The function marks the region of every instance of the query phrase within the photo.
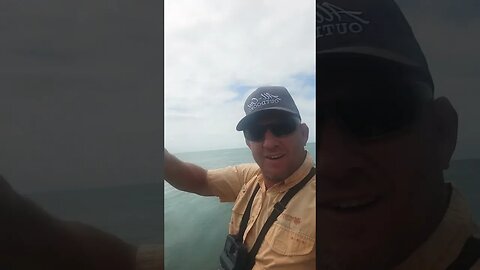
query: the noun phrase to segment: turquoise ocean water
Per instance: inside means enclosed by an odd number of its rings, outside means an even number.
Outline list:
[[[220,203],[217,198],[204,197],[179,191],[167,184],[153,183],[138,185],[106,188],[48,192],[29,194],[28,197],[35,201],[52,214],[63,219],[81,221],[115,234],[126,241],[135,244],[158,244],[164,242],[165,246],[165,264],[167,270],[200,269],[204,270],[215,269],[218,264],[218,257],[223,246],[225,237],[228,231],[228,224],[232,203]],[[452,181],[462,192],[470,203],[476,221],[480,222],[480,159],[452,161],[450,169],[446,172],[446,179]],[[177,154],[183,160],[192,162],[207,168],[215,168],[253,161],[249,149],[233,149]],[[307,147],[314,157],[315,144],[309,144]]]
[[[224,241],[228,231],[228,224],[233,203],[220,203],[216,197],[204,197],[179,191],[165,182],[165,265],[167,270],[181,270],[200,269],[204,270],[217,269],[219,255],[223,247]],[[480,190],[480,160],[459,160],[451,162],[451,167],[446,173],[446,179],[453,182],[469,200],[476,221],[480,223],[480,198],[476,196]],[[202,166],[206,168],[216,168],[253,161],[250,151],[246,149],[234,149],[176,154],[179,158]],[[315,158],[315,144],[310,144],[306,146]]]

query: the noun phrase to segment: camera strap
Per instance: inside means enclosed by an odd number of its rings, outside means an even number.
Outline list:
[[[252,248],[248,254],[248,269],[252,269],[255,262],[255,257],[263,241],[265,236],[269,229],[286,207],[288,203],[299,190],[303,188],[310,179],[314,176],[316,172],[315,167],[312,167],[309,173],[304,179],[294,186],[287,191],[280,201],[275,204],[272,212],[263,226]],[[254,198],[259,189],[259,185],[257,185],[247,205],[247,207],[241,221],[238,237],[242,240],[250,214]]]
[[[249,218],[250,217],[251,209],[254,199],[260,187],[258,183],[252,194],[246,207],[246,209],[242,217],[242,219],[240,225],[239,231],[237,235],[237,239],[243,242],[243,236],[246,229]]]

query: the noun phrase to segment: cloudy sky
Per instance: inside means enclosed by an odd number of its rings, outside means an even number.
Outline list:
[[[259,85],[274,84],[287,86],[292,92],[306,121],[311,128],[310,141],[315,141],[314,122],[314,42],[314,1],[254,1],[170,0],[165,2],[165,133],[165,146],[173,152],[178,152],[237,147],[244,147],[242,135],[234,130],[236,122],[243,116],[242,106],[245,96]],[[478,106],[480,99],[479,87],[480,83],[480,12],[480,1],[472,0],[458,2],[450,0],[403,0],[398,2],[410,22],[425,53],[436,85],[436,95],[449,97],[460,116],[458,143],[454,158],[459,159],[480,157],[480,129],[477,123],[480,117]]]
[[[310,142],[315,142],[315,123],[314,119],[315,101],[315,38],[314,34],[315,0],[292,1],[288,0],[264,1],[251,0],[245,1],[199,0],[166,0],[165,5],[165,108],[165,145],[171,152],[182,152],[215,149],[245,147],[242,133],[235,131],[236,124],[243,115],[243,102],[250,92],[261,85],[282,85],[287,87],[296,101],[303,119],[310,128]]]

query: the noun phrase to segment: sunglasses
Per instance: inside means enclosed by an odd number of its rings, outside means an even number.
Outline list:
[[[250,141],[259,142],[264,140],[266,131],[269,130],[276,137],[283,137],[289,135],[295,131],[300,123],[300,119],[296,118],[289,117],[284,120],[276,122],[269,123],[264,125],[254,124],[250,126],[243,131],[245,138]]]
[[[326,104],[318,104],[316,116],[317,126],[321,128],[324,123],[328,120],[334,120],[339,128],[353,137],[362,140],[373,140],[382,138],[405,129],[412,126],[418,116],[423,105],[429,100],[431,100],[431,95],[427,94],[423,95],[420,91],[416,91],[412,89],[412,91],[405,91],[392,95],[354,95],[347,98],[340,98]]]

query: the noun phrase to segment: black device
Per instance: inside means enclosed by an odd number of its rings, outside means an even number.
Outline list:
[[[242,241],[237,235],[233,235],[229,234],[226,239],[225,245],[221,255],[220,256],[220,266],[221,266],[220,270],[242,270],[246,269],[248,252],[246,245]]]

